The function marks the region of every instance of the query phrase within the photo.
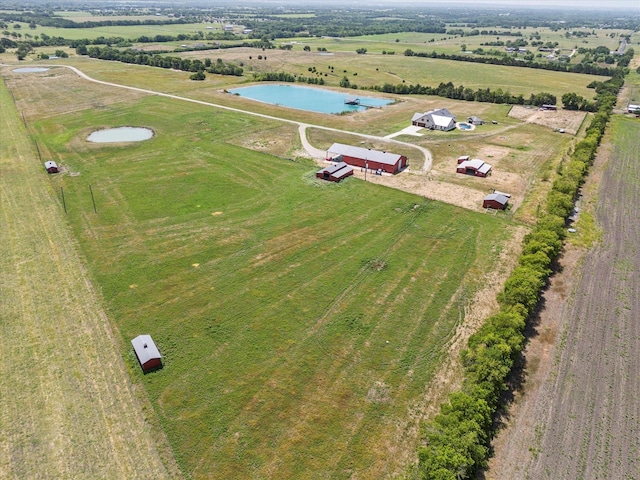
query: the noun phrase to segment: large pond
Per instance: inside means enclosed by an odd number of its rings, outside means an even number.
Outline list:
[[[341,93],[319,88],[313,88],[290,85],[284,85],[268,84],[245,87],[229,90],[229,92],[235,94],[261,102],[314,112],[338,114],[344,112],[364,111],[369,107],[380,107],[393,103],[393,100],[379,98],[358,96]],[[358,104],[346,104],[345,101],[357,99]]]
[[[142,141],[147,140],[153,137],[153,132],[151,129],[139,127],[121,127],[117,128],[99,130],[92,133],[88,136],[87,140],[91,142],[100,143],[129,142]]]
[[[49,70],[49,68],[39,67],[23,67],[19,68],[13,69],[13,72],[18,73],[39,73],[44,72]]]

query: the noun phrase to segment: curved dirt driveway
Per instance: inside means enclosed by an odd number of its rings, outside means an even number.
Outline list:
[[[314,128],[360,136],[360,137],[414,148],[422,153],[424,157],[424,164],[423,171],[426,172],[430,170],[432,165],[432,154],[428,149],[408,143],[388,138],[365,134],[305,123],[250,111],[175,95],[165,93],[98,80],[89,76],[76,67],[64,65],[41,65],[44,67],[60,67],[69,68],[82,78],[89,81],[101,84],[140,92],[204,105],[268,119],[294,124],[299,126],[300,139],[305,150],[313,159],[325,159],[325,151],[313,147],[308,141],[306,137],[306,129],[310,127]]]

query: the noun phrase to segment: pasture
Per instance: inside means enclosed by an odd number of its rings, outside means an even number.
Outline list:
[[[132,383],[122,358],[122,341],[105,311],[103,300],[90,281],[74,236],[58,203],[33,143],[4,83],[0,79],[0,128],[2,140],[0,144],[0,211],[3,254],[0,258],[0,315],[1,321],[0,366],[0,478],[101,478],[156,479],[177,478],[181,476],[158,420],[140,382]]]
[[[50,179],[54,205],[63,208],[58,193],[63,188],[70,222],[92,278],[104,298],[109,317],[116,323],[123,345],[140,333],[151,333],[165,356],[165,369],[143,376],[131,351],[125,348],[124,361],[135,382],[144,386],[183,472],[195,478],[266,478],[301,478],[344,477],[375,478],[400,472],[413,459],[421,418],[433,408],[424,391],[446,355],[448,342],[472,305],[486,272],[493,271],[512,232],[508,218],[480,214],[352,178],[336,186],[315,180],[316,164],[298,157],[293,161],[241,147],[243,139],[270,130],[292,138],[296,126],[132,92],[122,96],[108,87],[73,81],[68,89],[78,95],[79,103],[70,108],[68,94],[55,90],[57,69],[30,82],[8,77],[19,107],[33,128],[42,153],[62,164],[66,173]],[[84,140],[94,128],[123,125],[148,126],[157,134],[151,141],[124,145],[93,145]],[[89,184],[95,196],[97,213],[92,206]]]

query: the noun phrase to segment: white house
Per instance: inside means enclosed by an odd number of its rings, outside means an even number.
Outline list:
[[[446,108],[434,110],[424,113],[415,113],[412,119],[412,125],[427,128],[434,130],[448,131],[454,129],[456,125],[456,117],[449,112]]]

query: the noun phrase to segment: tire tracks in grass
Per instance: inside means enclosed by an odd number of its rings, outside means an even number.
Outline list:
[[[0,346],[0,450],[0,477],[7,478],[124,478],[168,478],[181,475],[172,460],[161,431],[147,422],[148,408],[129,380],[116,338],[82,266],[73,237],[20,120],[12,104],[4,84],[0,83],[2,142],[0,157],[3,173],[0,177],[0,216],[3,225],[0,231],[3,253],[0,264],[3,274],[0,280],[0,308],[2,339]]]

